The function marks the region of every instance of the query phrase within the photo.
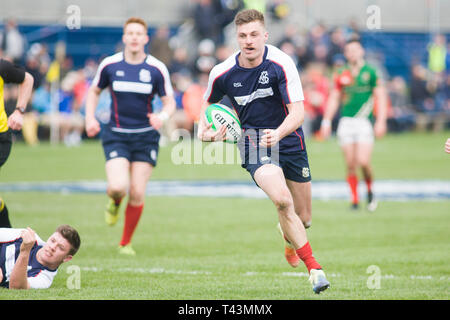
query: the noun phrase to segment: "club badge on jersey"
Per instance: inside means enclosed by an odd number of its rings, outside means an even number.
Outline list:
[[[141,69],[139,73],[139,80],[143,82],[150,82],[151,80],[151,75],[150,71],[145,69]]]

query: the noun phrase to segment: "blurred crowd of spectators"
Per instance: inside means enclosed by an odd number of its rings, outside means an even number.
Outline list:
[[[358,28],[354,23],[331,28],[320,22],[308,30],[301,30],[287,19],[291,9],[283,0],[195,0],[189,17],[194,23],[194,30],[198,45],[194,55],[187,47],[172,44],[169,26],[160,26],[152,36],[149,45],[149,53],[164,62],[169,69],[178,109],[164,130],[164,136],[168,138],[179,129],[184,129],[192,132],[198,119],[203,94],[206,89],[209,72],[214,65],[224,60],[233,53],[234,49],[227,45],[226,35],[223,31],[226,25],[231,23],[236,12],[244,7],[256,7],[265,12],[269,19],[268,29],[270,34],[270,23],[282,25],[284,31],[279,39],[271,38],[271,42],[293,58],[297,66],[301,77],[305,98],[306,117],[304,125],[304,133],[320,140],[319,127],[332,83],[333,72],[344,64],[343,46],[349,38],[360,36]],[[10,19],[0,33],[0,56],[22,65],[34,76],[34,94],[24,121],[23,136],[26,142],[32,145],[39,142],[38,137],[49,138],[51,125],[56,125],[59,133],[57,139],[69,146],[78,145],[84,136],[83,110],[87,91],[100,61],[88,59],[82,68],[74,68],[72,60],[63,43],[58,43],[51,57],[45,43],[27,44],[23,35],[18,31],[16,22]],[[437,35],[423,51],[427,53],[427,63],[413,63],[409,80],[399,76],[391,77],[385,70],[384,79],[389,95],[389,114],[388,127],[391,132],[401,132],[407,130],[441,130],[450,124],[450,96],[449,49],[445,36]],[[97,116],[103,124],[109,120],[110,95],[105,89],[100,98]],[[4,96],[7,113],[15,108],[16,86],[6,86]],[[161,107],[161,103],[157,98],[152,106],[156,110]],[[371,61],[368,53],[368,62],[379,66],[379,61]]]

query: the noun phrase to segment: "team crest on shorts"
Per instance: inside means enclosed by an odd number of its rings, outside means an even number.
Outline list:
[[[307,167],[303,167],[302,171],[302,175],[305,179],[306,178],[310,176],[309,168]]]
[[[267,156],[264,156],[260,158],[261,162],[261,163],[266,164],[271,162],[271,158]]]
[[[150,156],[153,161],[156,161],[156,150],[152,149],[150,152]]]
[[[145,69],[141,69],[139,75],[139,80],[143,82],[150,82],[151,78],[151,75],[149,70]]]
[[[118,156],[118,152],[114,150],[115,151],[111,151],[109,154],[109,157],[112,158],[114,158]]]

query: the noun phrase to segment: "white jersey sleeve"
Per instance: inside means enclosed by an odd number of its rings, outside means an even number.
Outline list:
[[[13,241],[19,238],[23,229],[13,228],[0,228],[0,243],[9,242]]]
[[[55,271],[41,270],[41,271],[38,275],[29,277],[27,278],[30,285],[30,288],[35,289],[45,289],[50,287],[53,281],[53,280],[57,273],[57,271]]]
[[[123,60],[123,52],[119,52],[111,56],[109,56],[103,59],[98,68],[94,78],[92,82],[92,85],[96,86],[101,89],[102,89],[106,88],[109,84],[109,80],[108,75],[105,71],[107,66],[110,64],[118,62],[122,60]]]
[[[236,52],[224,61],[216,66],[210,71],[207,88],[204,94],[203,99],[208,102],[215,103],[219,101],[226,94],[217,82],[218,78],[229,70],[236,65],[235,59],[238,52]]]
[[[166,66],[163,62],[154,57],[150,55],[149,54],[146,60],[146,63],[157,68],[160,71],[162,78],[159,82],[157,82],[158,87],[157,92],[160,97],[169,96],[173,96],[173,88],[171,82],[170,75]]]
[[[279,88],[285,102],[287,104],[304,100],[302,86],[298,70],[292,58],[282,51],[274,46],[268,45],[269,50],[268,52],[267,59],[272,61],[281,68],[282,72],[280,76],[280,84]]]
[[[21,234],[24,229],[25,228],[0,228],[0,243],[5,242],[10,242],[15,240],[21,237]],[[44,241],[36,234],[35,233],[37,244],[41,246],[45,245],[45,241]]]

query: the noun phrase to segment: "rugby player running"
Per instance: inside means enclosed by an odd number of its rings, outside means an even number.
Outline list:
[[[239,12],[235,18],[237,40],[240,50],[211,70],[202,108],[202,114],[210,104],[219,102],[225,95],[230,99],[242,125],[243,135],[238,145],[243,163],[242,167],[248,171],[257,185],[267,194],[274,204],[278,213],[279,227],[285,241],[285,256],[291,267],[297,267],[301,259],[307,267],[314,293],[318,293],[330,287],[322,268],[313,256],[311,247],[308,241],[305,228],[311,226],[311,179],[303,132],[301,127],[304,117],[303,92],[298,72],[292,59],[276,47],[266,44],[268,37],[263,14],[256,10],[251,9]],[[200,117],[198,134],[198,138],[203,141],[222,141],[226,133],[225,125],[215,132],[206,122],[205,117]]]
[[[112,97],[110,122],[101,131],[102,143],[106,160],[107,192],[109,199],[105,213],[106,224],[113,226],[117,223],[119,216],[119,207],[124,197],[128,194],[128,202],[125,211],[125,220],[123,232],[119,247],[119,253],[129,255],[136,255],[130,243],[143,211],[146,192],[146,185],[157,162],[160,135],[158,131],[162,126],[175,111],[175,101],[173,97],[173,90],[167,68],[163,63],[145,52],[145,47],[149,40],[146,22],[139,18],[129,18],[124,25],[122,40],[125,46],[124,51],[115,54],[104,59],[99,66],[97,73],[89,90],[86,103],[86,132],[89,137],[95,137],[100,131],[100,125],[95,116],[95,112],[101,91],[108,87]],[[155,114],[152,109],[152,101],[155,94],[159,96],[163,105],[161,112]]]

